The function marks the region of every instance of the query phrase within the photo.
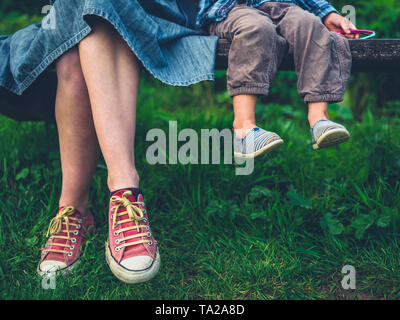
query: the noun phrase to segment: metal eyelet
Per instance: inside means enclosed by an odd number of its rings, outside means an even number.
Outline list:
[[[115,238],[116,237],[120,236],[119,235],[119,232],[118,234],[116,230],[114,233]]]
[[[147,219],[145,218],[144,217],[143,222],[147,223]]]
[[[116,252],[119,252],[120,250],[119,246],[118,248],[117,246],[115,249]]]
[[[77,229],[81,229],[81,225],[79,223],[76,227]]]
[[[80,234],[79,233],[79,231],[78,230],[74,230],[73,234],[76,235]]]
[[[150,242],[149,241],[148,245],[151,246],[153,245],[153,241],[151,239]]]
[[[146,226],[146,230],[150,230],[150,226]]]
[[[83,220],[82,219],[78,219],[78,221],[79,223],[83,223]]]
[[[114,214],[111,214],[110,219],[113,220]]]
[[[145,209],[143,209],[143,214],[146,214],[147,212],[147,210]]]
[[[115,241],[115,245],[116,243],[118,245],[120,241],[118,240],[120,239],[116,239]]]
[[[70,250],[74,250],[75,248],[72,244],[70,247]]]
[[[70,252],[69,251],[68,256],[72,256],[73,254],[74,253]]]
[[[151,232],[148,232],[147,235],[148,238],[152,237],[151,236]]]
[[[76,238],[72,238],[71,241],[73,243],[75,243],[76,242]]]

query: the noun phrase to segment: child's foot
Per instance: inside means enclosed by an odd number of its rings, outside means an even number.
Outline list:
[[[89,211],[85,218],[82,214],[71,206],[58,208],[59,210],[55,218],[53,218],[49,226],[47,236],[50,236],[45,245],[42,249],[41,260],[38,266],[37,271],[42,277],[48,273],[56,272],[67,273],[72,271],[79,261],[85,244],[87,239],[86,233],[93,229],[94,221],[92,213]]]
[[[333,122],[329,120],[321,120],[316,122],[311,131],[312,136],[313,148],[315,150],[332,146],[342,143],[350,139],[350,135],[348,131],[347,131],[345,127],[339,124]]]
[[[262,154],[270,152],[276,149],[283,144],[283,140],[275,133],[264,130],[260,128],[255,128],[250,131],[247,134],[244,138],[238,138],[234,133],[234,156],[241,158],[254,158]]]
[[[145,205],[140,189],[122,189],[114,192],[111,197],[109,211],[109,236],[106,245],[106,257],[108,265],[115,276],[122,281],[130,284],[144,282],[150,280],[157,274],[160,264],[160,256],[158,251],[157,244],[151,232]]]

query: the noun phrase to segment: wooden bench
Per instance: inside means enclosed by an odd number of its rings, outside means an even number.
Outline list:
[[[400,39],[369,39],[367,40],[349,40],[353,61],[352,72],[383,72],[400,71]],[[227,67],[227,59],[230,47],[230,42],[226,40],[220,39],[217,52],[217,68],[222,69]],[[293,59],[288,56],[281,65],[281,70],[294,70]]]
[[[16,95],[11,93],[4,88],[0,88],[0,113],[17,120],[22,121],[54,121],[54,112],[55,94],[57,83],[56,75],[54,71],[47,71],[39,77],[37,81],[21,96]],[[400,39],[380,39],[378,40],[350,40],[350,44],[353,60],[353,72],[400,72]],[[216,65],[217,69],[226,69],[230,45],[228,41],[221,39],[218,46]],[[293,61],[291,57],[287,57],[281,66],[281,70],[294,70]]]

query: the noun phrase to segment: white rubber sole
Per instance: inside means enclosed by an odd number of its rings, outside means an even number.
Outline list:
[[[69,266],[62,269],[57,269],[53,271],[44,271],[40,270],[40,262],[37,267],[37,272],[39,275],[39,276],[43,277],[52,273],[56,273],[58,275],[63,275],[63,276],[71,274],[76,266],[79,264],[80,260],[80,258],[74,262],[74,263]]]
[[[316,143],[314,144],[313,145],[313,149],[316,150],[329,147],[345,142],[349,140],[350,136],[349,132],[345,129],[339,128],[337,129],[333,129],[328,131],[319,137]]]
[[[280,147],[283,143],[283,140],[281,139],[275,141],[270,143],[259,150],[255,152],[250,154],[246,154],[234,152],[234,157],[238,158],[242,158],[249,159],[254,158],[263,154],[265,154],[273,151]]]
[[[129,284],[133,284],[145,282],[150,280],[155,277],[159,270],[160,266],[160,257],[159,252],[157,247],[157,249],[154,261],[150,267],[144,270],[139,271],[135,271],[129,270],[118,264],[112,256],[110,250],[108,243],[106,241],[106,260],[113,274],[120,280],[124,282]]]

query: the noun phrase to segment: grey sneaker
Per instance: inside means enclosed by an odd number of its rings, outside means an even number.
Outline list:
[[[260,128],[255,128],[250,131],[247,134],[244,138],[237,138],[234,133],[234,156],[240,158],[254,158],[262,154],[270,152],[276,149],[283,144],[283,140],[275,133],[264,130]]]
[[[348,141],[350,137],[349,133],[345,127],[332,121],[328,120],[321,120],[316,122],[314,126],[311,130],[313,149],[316,150],[332,146]]]

